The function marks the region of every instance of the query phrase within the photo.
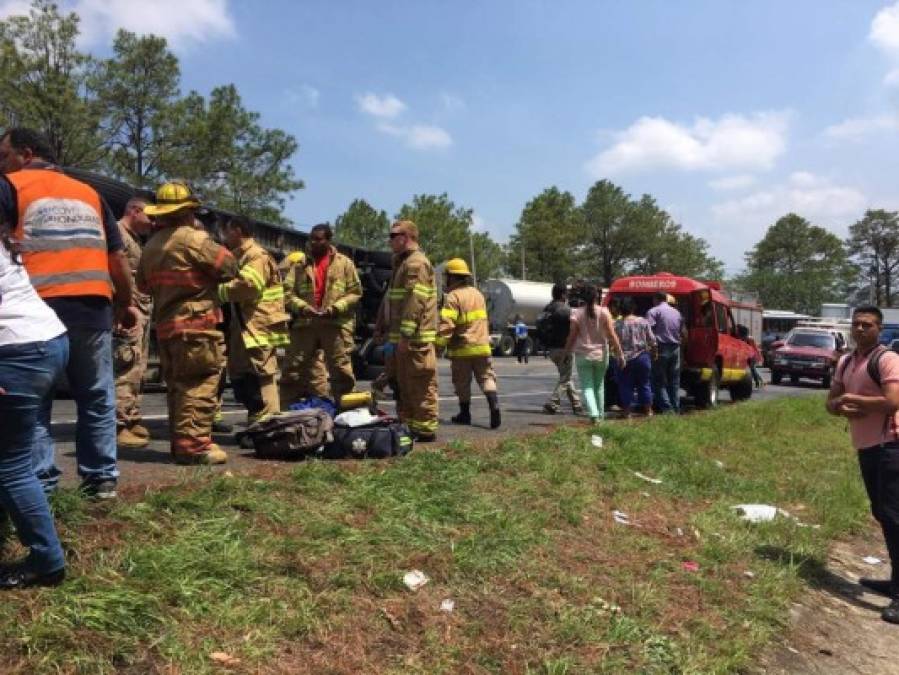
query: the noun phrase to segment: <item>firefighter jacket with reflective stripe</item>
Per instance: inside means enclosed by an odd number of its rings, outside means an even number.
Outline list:
[[[223,304],[231,301],[235,310],[231,319],[239,322],[243,343],[246,348],[283,346],[289,343],[287,328],[288,316],[284,309],[284,291],[280,274],[272,256],[251,238],[246,238],[234,252],[239,270],[237,278],[219,285],[219,298]]]
[[[388,339],[392,342],[398,342],[401,337],[416,343],[434,343],[436,339],[437,317],[437,296],[434,271],[429,259],[418,248],[394,256],[392,277],[383,302],[387,302],[386,318],[388,323]]]
[[[135,290],[133,294],[134,305],[144,316],[149,318],[152,306],[152,298],[147,294],[136,290],[136,276],[142,253],[142,247],[136,234],[131,231],[122,221],[118,221],[118,226],[124,245],[124,251],[130,267],[135,284]]]
[[[488,315],[483,294],[473,286],[461,286],[450,291],[445,294],[441,310],[437,342],[439,346],[447,346],[447,356],[455,358],[491,356]]]
[[[330,259],[321,306],[322,311],[333,309],[334,314],[326,320],[343,327],[353,328],[356,306],[361,298],[362,290],[356,267],[350,258],[340,253],[332,246],[329,253]],[[293,267],[285,284],[286,292],[285,305],[289,312],[297,314],[306,306],[315,306],[314,300],[316,279],[315,260],[308,255],[306,261]],[[297,326],[310,325],[313,319],[300,314],[293,325]]]
[[[42,298],[73,296],[100,296],[112,299],[112,287],[109,271],[107,245],[103,221],[104,211],[100,197],[94,189],[55,170],[43,169],[24,169],[5,175],[17,193],[18,220],[13,237],[20,242],[23,261],[33,285]]]
[[[217,337],[216,324],[223,320],[218,305],[218,287],[221,282],[235,278],[238,266],[233,255],[224,247],[216,243],[206,231],[185,225],[175,227],[168,227],[156,231],[144,248],[137,276],[138,289],[153,295],[153,314],[157,336],[161,341],[188,334],[202,334]]]

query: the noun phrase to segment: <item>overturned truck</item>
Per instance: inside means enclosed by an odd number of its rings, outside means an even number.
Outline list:
[[[381,350],[375,346],[373,338],[374,325],[378,309],[390,278],[391,266],[391,253],[384,251],[375,251],[339,244],[337,248],[353,260],[358,270],[363,290],[362,299],[357,308],[356,325],[356,348],[353,355],[354,367],[358,377],[364,377],[369,365],[381,363]],[[122,182],[93,172],[67,167],[65,173],[92,186],[106,200],[116,218],[120,218],[129,199],[138,196],[154,201],[154,194],[149,191],[134,188]],[[304,250],[308,237],[307,233],[287,227],[251,219],[254,239],[272,254],[278,262],[290,252]],[[233,213],[207,206],[201,219],[214,238],[221,240],[220,227]],[[155,356],[155,336],[151,341],[151,362],[146,377],[149,382],[159,382],[158,362]]]

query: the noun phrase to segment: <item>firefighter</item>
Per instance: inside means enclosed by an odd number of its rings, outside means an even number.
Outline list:
[[[113,358],[115,370],[117,437],[117,446],[127,448],[141,448],[146,446],[150,439],[150,432],[141,422],[141,396],[142,382],[147,366],[149,351],[149,336],[152,302],[149,295],[136,291],[133,296],[135,307],[138,311],[138,321],[134,328],[128,331],[116,330],[113,336]],[[144,210],[148,201],[139,197],[133,197],[127,202],[123,217],[117,223],[125,248],[125,252],[132,274],[136,275],[140,260],[143,243],[151,232],[152,224]]]
[[[286,285],[285,306],[295,317],[286,358],[286,368],[281,381],[282,400],[286,405],[311,395],[323,397],[328,396],[327,382],[313,376],[319,350],[323,352],[325,365],[330,382],[332,399],[339,403],[341,397],[355,388],[355,381],[351,360],[354,326],[354,313],[361,296],[361,286],[355,265],[348,257],[340,253],[331,243],[333,232],[329,224],[318,224],[311,229],[307,245],[309,254],[304,262],[295,266]]]
[[[396,351],[395,369],[400,395],[397,407],[398,417],[407,423],[415,438],[421,442],[435,441],[438,424],[438,395],[435,348],[437,321],[437,295],[433,266],[418,246],[418,227],[411,221],[398,221],[391,226],[390,243],[394,255],[392,277],[383,302],[387,302],[388,346]]]
[[[252,236],[250,222],[244,217],[236,216],[227,221],[223,230],[225,244],[236,258],[239,270],[237,278],[219,285],[219,298],[223,304],[231,303],[231,319],[228,332],[228,372],[236,399],[247,408],[249,425],[280,411],[278,391],[275,379],[278,369],[276,348],[288,344],[287,320],[288,316],[284,309],[284,290],[281,277],[274,260],[268,252],[256,243]]]
[[[320,348],[316,353],[310,376],[313,390],[318,391],[326,390],[330,393],[328,375],[324,362],[323,352]],[[278,266],[286,296],[288,280],[293,280],[291,273],[298,265],[302,266],[307,258],[303,251],[294,251],[284,256]],[[279,358],[280,370],[283,374],[285,370],[283,363],[286,355],[282,349]],[[292,328],[295,319],[290,316],[288,327]]]
[[[219,284],[237,276],[237,264],[234,257],[225,247],[218,244],[204,231],[194,227],[194,214],[200,204],[186,185],[176,182],[162,184],[157,192],[156,204],[147,206],[144,213],[156,219],[156,230],[144,249],[137,275],[138,286],[153,296],[153,315],[163,375],[166,383],[172,454],[177,463],[220,464],[227,461],[227,454],[212,441],[211,435],[222,356],[223,335],[215,327],[221,320],[221,312],[217,305]]]
[[[472,277],[467,264],[463,259],[455,258],[448,261],[445,266],[445,293],[441,310],[437,341],[437,347],[447,347],[447,355],[451,361],[451,377],[460,408],[460,413],[450,419],[457,424],[471,424],[471,379],[473,375],[487,400],[490,411],[490,426],[493,430],[501,425],[501,415],[498,402],[496,378],[492,363],[488,318],[485,299],[481,292],[473,286]]]

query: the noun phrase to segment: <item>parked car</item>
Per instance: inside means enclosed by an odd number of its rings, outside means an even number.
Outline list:
[[[845,345],[831,330],[811,328],[796,328],[789,333],[781,346],[774,350],[771,369],[771,384],[779,384],[785,376],[789,376],[792,384],[798,384],[801,378],[819,380],[823,388],[829,388],[837,361],[845,349]]]

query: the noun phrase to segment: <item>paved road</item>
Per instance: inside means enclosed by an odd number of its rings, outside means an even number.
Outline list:
[[[554,387],[557,372],[551,362],[538,356],[525,365],[518,365],[514,359],[497,359],[495,363],[498,375],[504,426],[495,431],[488,428],[488,408],[482,396],[475,396],[472,408],[473,426],[465,427],[452,425],[448,419],[457,412],[456,400],[452,393],[448,361],[439,361],[440,419],[439,443],[455,439],[476,441],[500,438],[505,433],[535,431],[561,424],[584,421],[571,415],[566,402],[563,414],[552,416],[542,413],[542,407]],[[168,453],[167,418],[164,393],[151,393],[144,396],[144,419],[154,438],[148,448],[137,450],[120,449],[119,454],[122,487],[177,480],[187,469],[174,465]],[[57,451],[65,482],[70,484],[76,481],[73,438],[75,413],[72,400],[57,400],[53,412],[54,435],[58,440]],[[231,455],[228,465],[211,469],[217,471],[242,471],[260,467],[260,461],[254,458],[252,452],[238,448],[231,435],[216,435],[216,441]],[[809,382],[797,386],[771,385],[755,392],[753,398],[765,399],[813,394],[822,390]],[[227,421],[239,425],[245,422],[246,414],[233,400],[228,390],[225,400],[224,413]],[[368,382],[361,382],[360,389],[368,388]],[[727,405],[728,395],[723,393],[722,400]],[[265,462],[276,465],[285,463]]]

